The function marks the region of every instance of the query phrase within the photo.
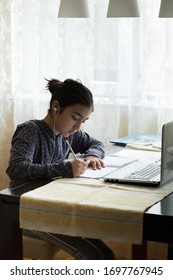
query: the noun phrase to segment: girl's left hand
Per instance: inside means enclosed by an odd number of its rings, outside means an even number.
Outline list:
[[[105,165],[102,159],[101,159],[97,157],[92,156],[88,156],[84,158],[84,161],[87,162],[88,166],[89,168],[89,166],[93,168],[91,169],[97,170],[95,169],[100,169],[105,167]]]

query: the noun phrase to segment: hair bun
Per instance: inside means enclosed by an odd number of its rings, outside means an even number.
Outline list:
[[[50,79],[52,80],[48,80],[47,87],[47,88],[53,95],[56,91],[57,87],[58,87],[63,84],[62,83],[60,80],[54,79]]]

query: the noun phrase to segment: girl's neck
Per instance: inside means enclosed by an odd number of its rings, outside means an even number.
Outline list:
[[[52,130],[56,136],[58,133],[60,132],[56,131],[55,126],[55,122],[50,114],[47,114],[43,120]]]

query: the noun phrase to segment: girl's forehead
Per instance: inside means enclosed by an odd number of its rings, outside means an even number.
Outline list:
[[[74,114],[80,116],[78,117],[84,118],[88,117],[92,112],[92,108],[90,108],[86,106],[79,104],[75,104],[75,105],[67,107],[68,111]]]

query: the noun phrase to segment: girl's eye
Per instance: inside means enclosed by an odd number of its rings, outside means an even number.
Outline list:
[[[88,119],[89,118],[82,120],[82,118],[80,116],[72,115],[72,119],[76,121],[80,121],[81,123],[85,123]]]
[[[79,119],[78,117],[74,116],[71,117],[76,121],[80,120]]]

